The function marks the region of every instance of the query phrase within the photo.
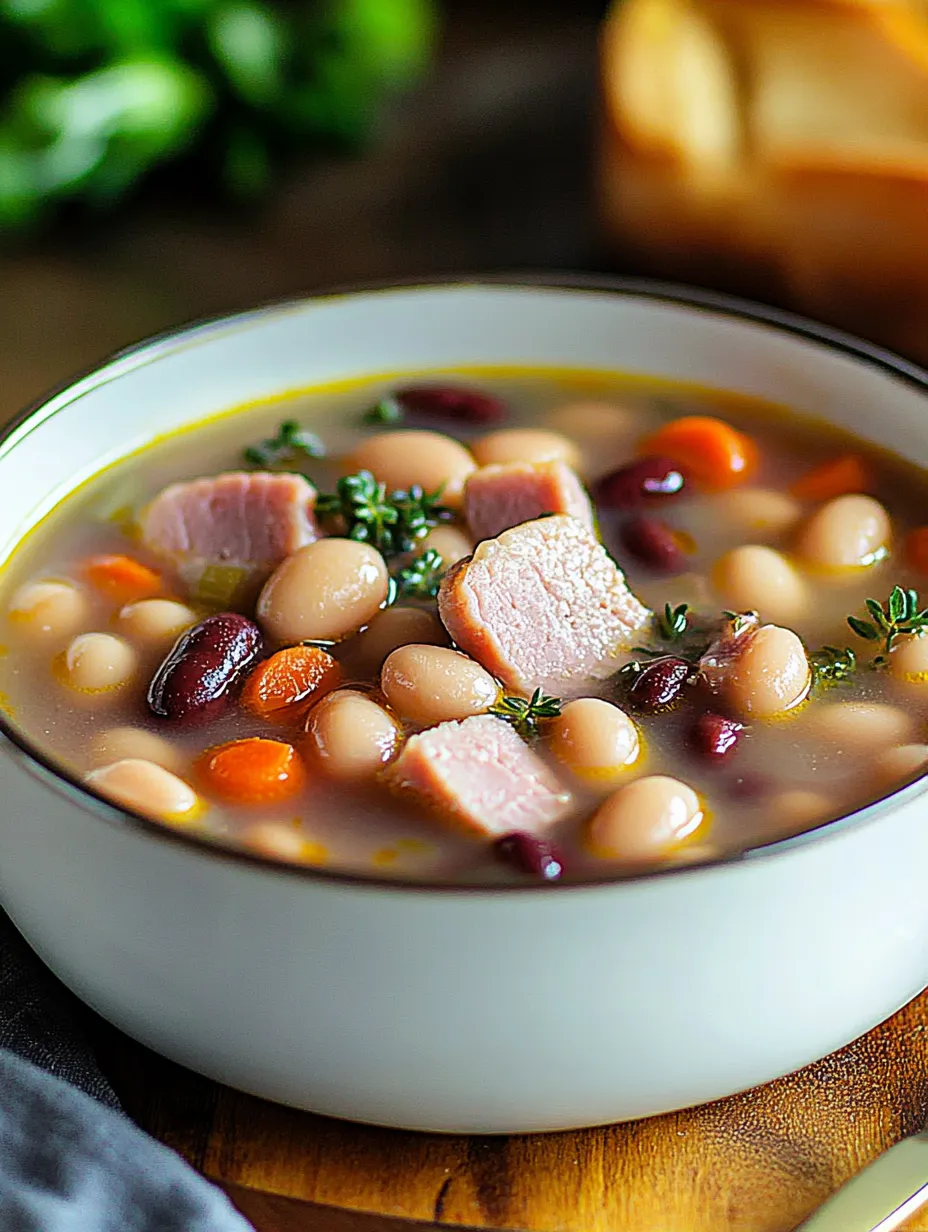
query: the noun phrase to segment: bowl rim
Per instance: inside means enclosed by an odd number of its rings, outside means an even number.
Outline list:
[[[0,458],[4,457],[36,426],[98,387],[189,346],[207,344],[215,334],[305,309],[310,304],[380,293],[452,290],[595,292],[642,300],[757,324],[801,339],[889,374],[928,397],[928,370],[880,346],[793,313],[735,296],[654,279],[590,274],[517,272],[508,274],[446,275],[373,281],[334,286],[313,293],[268,301],[254,308],[193,319],[124,347],[55,386],[0,428]],[[597,891],[620,892],[624,886],[676,877],[698,877],[723,869],[776,859],[798,849],[844,833],[876,819],[924,793],[928,785],[928,771],[921,772],[884,797],[796,834],[745,850],[716,856],[694,864],[672,864],[659,868],[561,883],[473,884],[367,874],[277,859],[225,844],[221,839],[176,827],[114,805],[34,743],[11,719],[0,711],[0,742],[37,778],[99,820],[158,842],[177,844],[202,858],[220,860],[337,887],[406,894],[431,894],[478,897],[520,894],[575,894]]]

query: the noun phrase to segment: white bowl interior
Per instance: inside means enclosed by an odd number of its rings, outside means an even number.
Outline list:
[[[715,310],[611,291],[475,285],[450,285],[337,296],[258,311],[152,343],[122,358],[54,398],[10,436],[0,450],[0,555],[5,558],[20,537],[70,490],[101,468],[157,436],[229,407],[336,380],[372,374],[495,364],[605,369],[698,383],[773,400],[851,429],[922,464],[928,464],[928,440],[923,427],[928,395],[892,372],[803,337]]]

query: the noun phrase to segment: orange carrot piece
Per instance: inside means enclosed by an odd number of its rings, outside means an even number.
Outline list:
[[[232,741],[206,751],[196,762],[195,772],[205,792],[228,802],[240,804],[278,803],[298,795],[304,788],[307,776],[304,762],[292,745],[281,741],[255,737]]]
[[[123,555],[104,555],[91,558],[85,565],[85,573],[91,584],[109,599],[121,604],[157,595],[163,591],[163,579],[157,572],[133,558]]]
[[[241,703],[245,709],[256,716],[272,722],[299,725],[309,707],[341,684],[342,672],[337,661],[322,648],[311,646],[294,646],[279,651],[257,666],[247,680],[241,695]]]
[[[906,537],[904,545],[904,557],[907,563],[924,574],[928,576],[928,525],[911,530]]]
[[[710,490],[721,490],[744,483],[757,468],[758,452],[755,441],[725,422],[710,416],[686,416],[670,422],[643,439],[639,446],[638,454],[659,455],[677,463],[697,486]]]
[[[872,485],[872,477],[864,459],[858,454],[847,454],[827,461],[814,468],[792,484],[790,490],[791,494],[799,499],[814,502],[824,502],[843,495],[866,493]]]

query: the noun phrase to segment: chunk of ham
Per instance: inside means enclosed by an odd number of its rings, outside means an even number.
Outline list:
[[[516,830],[541,835],[570,812],[573,798],[555,774],[504,720],[488,715],[477,715],[458,721],[446,721],[411,737],[387,773],[387,780],[394,790],[410,796],[448,820],[469,829],[494,838]]]
[[[496,537],[503,531],[550,513],[571,515],[588,528],[593,528],[593,513],[589,498],[578,476],[564,461],[558,459],[537,463],[517,462],[486,466],[473,473],[467,480],[464,495],[464,510],[473,537],[478,540]]]
[[[592,682],[611,676],[627,659],[625,652],[652,616],[629,589],[621,571],[589,529],[570,515],[558,515],[523,524],[479,544],[473,556],[459,563],[445,576],[439,595],[439,614],[454,642],[496,676],[509,690],[527,695],[537,687],[562,696],[580,692]]]
[[[267,575],[286,557],[319,537],[320,533],[313,514],[317,490],[301,475],[258,471],[229,473],[170,485],[159,494],[144,512],[141,524],[143,541],[153,552],[172,561],[189,580],[210,565],[238,566],[253,574]]]

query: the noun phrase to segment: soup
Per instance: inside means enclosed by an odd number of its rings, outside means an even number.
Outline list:
[[[344,384],[227,414],[150,445],[67,497],[7,561],[0,602],[6,623],[0,677],[5,712],[36,746],[102,796],[167,825],[274,859],[362,875],[465,884],[584,881],[734,854],[823,823],[893,791],[928,763],[928,617],[917,596],[928,561],[924,474],[902,460],[788,410],[733,396],[598,373],[490,371]]]

